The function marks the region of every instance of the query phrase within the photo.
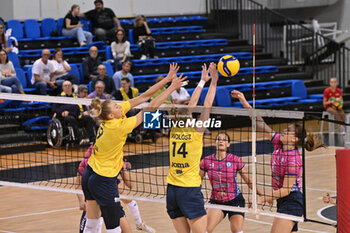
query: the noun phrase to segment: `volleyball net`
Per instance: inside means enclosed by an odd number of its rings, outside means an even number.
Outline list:
[[[278,150],[285,150],[289,148],[275,148],[257,116],[261,116],[272,131],[289,133],[285,131],[292,124],[298,124],[308,131],[321,136],[319,119],[305,119],[305,114],[301,112],[266,110],[254,110],[212,107],[209,121],[205,123],[208,127],[203,136],[203,154],[202,159],[206,158],[205,175],[202,182],[202,193],[207,207],[231,211],[250,213],[299,221],[303,222],[304,218],[277,212],[277,202],[258,204],[258,191],[268,197],[273,196],[274,188],[282,184],[280,179],[283,174],[275,174],[287,171],[300,175],[300,179],[294,180],[290,186],[295,190],[305,191],[305,167],[283,161],[276,162],[279,158],[305,163],[304,142],[300,148],[300,158],[278,157]],[[79,132],[61,115],[65,111],[74,111],[75,107],[90,106],[91,99],[9,94],[0,93],[0,99],[5,100],[0,106],[0,185],[21,187],[71,193],[82,193],[79,188],[78,169],[90,144],[80,146],[81,140],[86,138],[86,125],[77,118]],[[169,131],[173,123],[169,119],[174,105],[163,105],[158,109],[161,116],[157,119],[153,119],[155,112],[144,112],[144,123],[129,134],[124,149],[124,160],[128,162],[127,169],[123,177],[118,176],[121,181],[120,188],[121,197],[128,199],[165,203],[167,185],[166,180],[170,166],[176,168],[179,176],[186,167],[186,163],[180,164],[170,164],[169,153]],[[235,156],[233,160],[221,160],[216,156],[218,144],[218,134],[224,132],[230,137],[229,153]],[[228,205],[208,204],[209,200],[214,198],[218,203],[237,196],[240,192],[245,200],[245,207],[235,207]],[[185,146],[179,145],[175,148],[177,155],[185,157],[187,152]],[[206,109],[199,107],[193,110],[194,119]],[[138,107],[128,114],[134,114],[145,108],[146,104]],[[122,178],[126,179],[132,184],[130,188],[126,186]],[[59,113],[54,114],[53,109],[57,110],[57,106],[62,107]],[[277,156],[272,159],[274,150]],[[290,152],[290,156],[299,156]],[[236,179],[232,175],[237,171]],[[189,122],[190,126],[197,123]],[[214,189],[215,195],[211,196]],[[177,106],[180,110],[183,106]],[[212,175],[212,180],[208,179]]]

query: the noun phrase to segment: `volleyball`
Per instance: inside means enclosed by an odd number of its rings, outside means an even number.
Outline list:
[[[339,100],[341,101],[337,101],[332,104],[332,108],[336,110],[341,110],[343,107],[343,101]]]
[[[335,102],[332,103],[332,108],[336,110],[341,110],[343,107],[343,101],[339,100],[337,101],[335,97],[331,97],[330,100]]]
[[[238,59],[231,55],[226,55],[222,57],[221,57],[218,63],[218,70],[220,73],[222,75],[226,77],[232,77],[237,74],[240,68],[240,64]]]

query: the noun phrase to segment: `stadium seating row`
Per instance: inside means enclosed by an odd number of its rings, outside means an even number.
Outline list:
[[[59,18],[56,22],[53,18],[44,18],[40,23],[34,19],[27,19],[23,21],[23,25],[20,20],[11,20],[7,21],[7,28],[12,29],[12,35],[19,41],[41,40],[60,39],[73,38],[71,37],[63,37],[61,33],[63,25],[63,18]],[[149,18],[148,21],[150,23],[178,22],[204,21],[208,18],[200,16],[190,16],[188,17],[181,17]],[[163,34],[185,32],[200,32],[204,30],[201,27],[192,27],[187,29],[184,27],[179,27],[176,29],[154,29],[154,34]],[[88,31],[92,31],[91,23],[89,20],[81,19],[81,23],[84,24],[83,28]],[[120,19],[121,24],[129,25],[133,25],[133,19]],[[51,37],[53,31],[58,31],[60,37]]]
[[[166,42],[162,42],[156,43],[156,50],[164,49],[168,49],[175,48],[179,49],[184,48],[200,47],[215,46],[223,46],[228,44],[226,39],[215,39],[211,40],[200,40],[184,41]],[[100,53],[106,53],[106,59],[113,59],[111,51],[111,46],[105,46],[103,41],[94,42],[86,47],[77,47],[61,48],[65,56],[79,54],[88,54],[88,51],[91,46],[97,46]],[[19,53],[20,57],[26,58],[27,57],[40,57],[42,49],[35,49],[31,50],[20,50]],[[130,46],[130,51],[136,51],[140,49],[134,44]],[[54,51],[53,47],[50,51]]]
[[[255,103],[257,108],[266,108],[275,106],[279,106],[298,103],[303,103],[304,101],[311,102],[319,102],[319,99],[307,99],[307,93],[306,88],[304,84],[301,80],[288,80],[284,81],[277,81],[256,83],[255,90],[270,90],[277,89],[283,87],[285,88],[288,87],[291,89],[291,97],[275,98],[271,98],[256,100]],[[214,101],[214,105],[221,107],[243,107],[240,102],[233,102],[230,95],[231,91],[236,90],[243,92],[251,91],[253,87],[251,83],[247,84],[241,84],[222,86],[217,87],[216,95]],[[199,102],[203,103],[207,93],[208,89],[207,87],[203,89],[200,97]],[[195,88],[187,89],[187,90],[191,95]],[[251,105],[252,100],[249,101]]]
[[[164,77],[168,74],[162,74],[142,75],[140,75],[134,76],[134,82],[136,83],[155,82],[158,76],[164,76]],[[275,73],[279,72],[277,66],[262,66],[258,67],[255,67],[255,74],[271,73]],[[183,74],[189,78],[187,79],[200,79],[201,77],[201,71],[194,71],[190,72],[184,72]],[[237,76],[241,75],[245,75],[252,74],[253,72],[253,68],[251,67],[242,67],[244,68],[240,68],[239,72],[236,74]]]

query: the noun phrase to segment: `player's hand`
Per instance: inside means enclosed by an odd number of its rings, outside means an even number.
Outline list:
[[[245,97],[243,93],[239,91],[235,90],[234,89],[231,93],[231,97],[234,98],[239,99],[241,102],[241,100],[245,100]]]
[[[264,204],[265,202],[265,196],[261,195],[263,196],[258,196],[258,199],[257,204],[259,205],[260,204]]]
[[[210,64],[209,69],[211,77],[214,81],[217,81],[218,79],[218,72],[216,64],[213,62],[211,63]]]
[[[209,75],[209,66],[208,69],[205,63],[204,63],[202,67],[201,79],[205,81],[205,82],[209,81],[211,77]]]
[[[168,74],[166,78],[168,82],[171,82],[175,77],[176,79],[176,75],[180,68],[177,63],[174,63],[170,64],[170,65]]]
[[[79,209],[82,210],[86,211],[86,203],[84,202],[80,202],[79,205]]]
[[[130,168],[132,167],[130,162],[128,162],[124,161],[123,168],[126,170],[132,169]]]
[[[170,87],[174,88],[174,90],[180,89],[185,83],[186,85],[185,79],[186,81],[187,77],[186,75],[184,78],[182,73],[179,77],[173,79],[171,84]]]
[[[328,192],[327,194],[323,196],[323,201],[325,204],[329,204],[331,199],[330,195]]]

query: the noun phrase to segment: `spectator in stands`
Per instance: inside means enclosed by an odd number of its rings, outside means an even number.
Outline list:
[[[80,8],[78,5],[74,4],[75,5],[72,5],[71,9],[68,13],[64,18],[64,22],[63,26],[62,33],[65,36],[70,36],[75,37],[77,38],[80,45],[80,46],[84,46],[88,44],[92,43],[92,35],[90,32],[86,31],[83,30],[83,24],[80,23],[80,20],[78,16],[80,15]]]
[[[344,114],[345,116],[343,109],[338,109],[340,110],[335,109],[332,107],[335,103],[340,101],[343,102],[343,97],[342,92],[338,87],[337,89],[338,82],[336,78],[331,78],[330,81],[330,87],[329,87],[324,90],[323,97],[323,104],[327,112],[331,113],[332,114],[335,116],[335,120],[344,122]]]
[[[92,87],[94,92],[95,85],[97,81],[101,81],[104,82],[105,86],[105,91],[106,95],[110,98],[115,95],[115,91],[116,91],[113,80],[111,77],[106,74],[106,67],[102,64],[97,67],[98,76],[92,80]]]
[[[101,99],[111,99],[104,93],[105,89],[105,85],[103,81],[97,81],[95,85],[95,90],[87,96],[89,97],[87,98],[92,98],[92,99],[96,97],[99,97]]]
[[[142,15],[137,15],[134,21],[133,36],[134,41],[136,42],[138,47],[142,49],[142,54],[140,59],[154,58],[155,40],[151,35],[151,31],[148,26],[146,19],[146,17]]]
[[[8,46],[8,40],[5,34],[5,26],[3,22],[0,22],[0,49],[4,49],[7,51],[5,52],[9,52],[13,49],[12,48]]]
[[[58,92],[58,86],[60,89],[64,80],[59,80],[55,81],[54,74],[55,71],[54,66],[50,60],[49,59],[51,54],[49,49],[43,49],[41,58],[35,61],[32,68],[32,79],[31,81],[35,88],[38,90],[41,95],[47,95],[47,89],[48,87],[54,89]]]
[[[121,81],[121,88],[116,91],[115,98],[117,100],[127,101],[130,99],[137,97],[139,94],[139,90],[136,88],[131,87],[130,82],[131,81],[127,78],[122,78]]]
[[[93,120],[89,115],[86,106],[73,104],[53,104],[53,111],[58,117],[62,117],[64,120],[66,122],[73,127],[74,132],[77,138],[80,145],[84,144],[88,144],[89,142],[93,142],[95,139],[95,124]],[[73,92],[72,84],[69,80],[63,82],[62,88],[63,92],[59,95],[61,96],[69,97],[74,98],[78,98]],[[84,137],[79,129],[81,125],[86,131],[88,139]]]
[[[86,85],[82,84],[78,86],[78,98],[88,98],[88,87]]]
[[[172,102],[175,104],[188,104],[190,99],[190,95],[189,94],[185,88],[181,87],[181,88],[174,91],[171,95]]]
[[[125,61],[130,60],[130,54],[131,56],[130,49],[130,43],[131,42],[127,41],[126,42],[125,33],[123,29],[118,29],[116,32],[116,40],[111,43],[111,49],[114,60],[115,68],[116,72],[117,71],[121,69],[122,65]]]
[[[111,39],[115,38],[115,35],[116,29],[114,24],[116,24],[118,29],[122,28],[118,19],[114,13],[110,8],[105,8],[102,0],[96,0],[94,1],[95,7],[95,9],[91,10],[80,15],[81,17],[85,17],[89,20],[91,20],[92,25],[94,34],[96,35],[97,40],[105,41],[107,36]]]
[[[61,48],[56,48],[54,51],[53,56],[52,63],[54,67],[54,76],[56,81],[59,80],[68,80],[73,84],[73,88],[75,92],[77,92],[78,86],[78,77],[72,74],[68,74],[71,70],[71,68],[67,61],[63,60],[63,53]]]
[[[12,93],[12,89],[10,87],[2,85],[0,85],[0,93]],[[0,103],[4,102],[1,98]]]
[[[154,99],[166,90],[166,88],[164,87],[160,89],[151,97],[151,102]],[[157,76],[156,83],[157,83],[163,80],[164,78],[164,76],[159,76],[158,78]],[[171,100],[169,96],[164,102],[164,104],[170,104],[171,102]]]
[[[16,72],[14,68],[13,64],[8,58],[7,53],[5,49],[1,49],[0,54],[0,84],[4,86],[9,87],[13,93],[17,93],[18,92],[22,94],[24,94],[23,87],[21,83],[17,77],[16,76]]]
[[[89,83],[93,78],[97,77],[98,73],[97,72],[97,68],[101,63],[102,65],[102,61],[100,57],[98,57],[98,50],[96,46],[91,46],[89,50],[89,56],[82,62],[82,66],[84,78],[84,83]]]
[[[122,70],[117,72],[113,75],[113,79],[115,86],[116,90],[120,89],[121,87],[121,82],[122,78],[127,78],[131,81],[130,82],[131,87],[134,87],[134,80],[133,76],[130,72],[132,63],[129,61],[125,61],[122,66]]]

